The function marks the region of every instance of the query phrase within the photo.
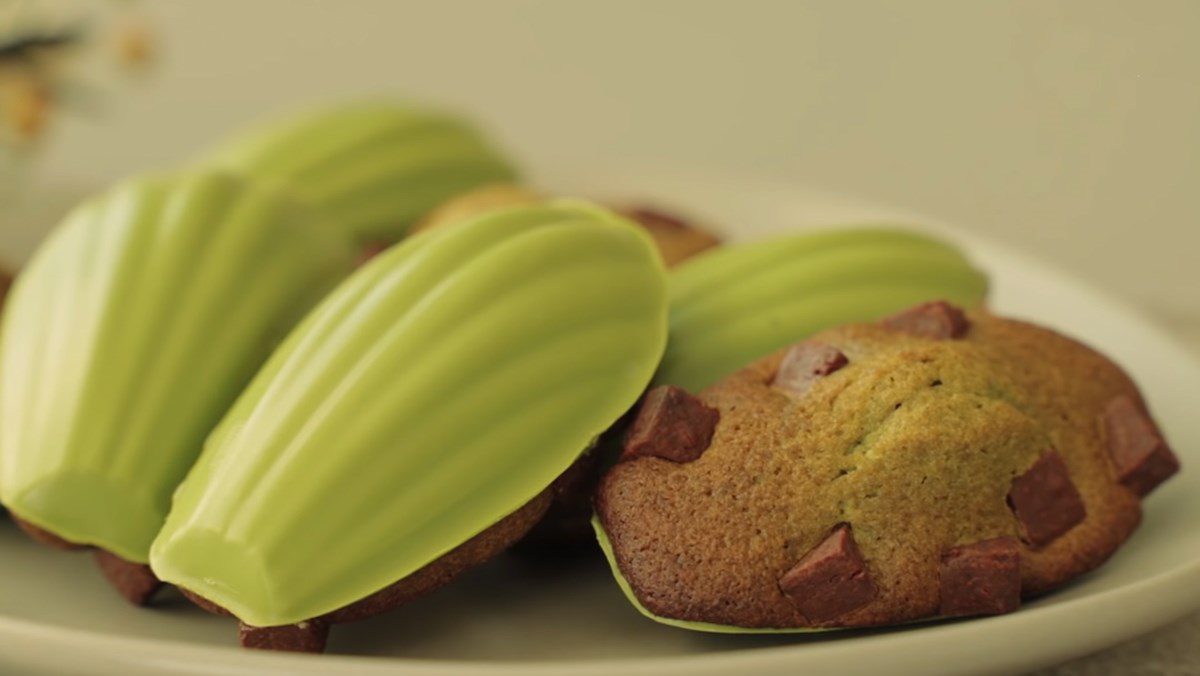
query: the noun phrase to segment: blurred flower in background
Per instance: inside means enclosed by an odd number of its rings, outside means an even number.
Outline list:
[[[106,96],[119,94],[96,86],[101,71],[117,69],[127,76],[139,75],[153,61],[156,45],[153,33],[134,2],[57,2],[46,0],[0,0],[0,178],[6,186],[13,186],[21,167],[31,159],[42,139],[52,131],[55,118],[63,114],[95,114]]]

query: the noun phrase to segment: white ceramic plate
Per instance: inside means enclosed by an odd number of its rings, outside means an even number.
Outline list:
[[[1108,565],[1054,594],[1008,616],[877,631],[794,637],[747,637],[694,634],[646,621],[625,601],[600,559],[537,565],[512,555],[413,605],[358,625],[335,627],[328,656],[292,656],[246,652],[233,647],[236,631],[233,622],[204,614],[172,595],[156,612],[128,608],[102,582],[87,556],[65,554],[34,546],[5,521],[0,522],[0,672],[167,674],[575,674],[865,674],[888,673],[965,674],[1018,672],[1088,653],[1160,626],[1200,606],[1200,530],[1192,525],[1200,509],[1200,427],[1193,408],[1200,399],[1200,365],[1144,316],[1031,258],[955,230],[930,226],[962,244],[994,278],[993,307],[1001,312],[1033,319],[1081,337],[1123,363],[1139,381],[1184,463],[1185,470],[1148,500],[1144,525]],[[677,171],[656,173],[617,171],[588,176],[550,175],[543,183],[602,197],[649,198],[722,224],[730,236],[745,239],[789,229],[865,219],[913,219],[912,215],[831,194],[767,181]],[[0,232],[0,247],[20,233]]]

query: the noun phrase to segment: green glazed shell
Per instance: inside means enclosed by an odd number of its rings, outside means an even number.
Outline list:
[[[456,117],[423,109],[383,102],[353,104],[307,113],[266,125],[220,145],[210,159],[219,165],[256,176],[283,181],[318,211],[326,225],[357,241],[376,240],[395,241],[401,238],[415,221],[443,201],[483,184],[514,180],[515,170],[473,127]]]
[[[635,402],[652,377],[666,343],[666,279],[652,241],[639,228],[604,210],[577,202],[505,210],[410,238],[360,270],[323,302],[284,343],[208,442],[204,455],[177,493],[170,516],[152,549],[151,566],[161,578],[202,595],[254,626],[294,624],[336,610],[408,576],[526,504],[569,467],[586,446]]]
[[[857,321],[871,321],[927,300],[944,299],[970,308],[980,305],[987,292],[987,280],[958,250],[938,240],[900,229],[871,227],[794,235],[716,249],[684,263],[670,274],[670,343],[655,382],[675,385],[697,392],[753,361],[826,328]]]
[[[0,350],[0,499],[17,516],[75,543],[97,545],[134,562],[148,562],[149,548],[169,509],[170,497],[201,451],[203,441],[283,336],[352,265],[352,250],[303,219],[295,204],[275,190],[220,173],[202,172],[130,181],[74,210],[48,239],[14,285],[5,311]]]

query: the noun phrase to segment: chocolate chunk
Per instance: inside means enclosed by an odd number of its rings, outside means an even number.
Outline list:
[[[103,549],[95,549],[94,554],[96,564],[106,578],[119,593],[134,605],[145,605],[162,586],[162,582],[158,579],[147,565],[130,562]]]
[[[1066,466],[1059,454],[1053,451],[1047,451],[1040,456],[1030,469],[1013,480],[1007,499],[1009,506],[1020,523],[1026,542],[1035,547],[1045,546],[1084,520],[1086,511],[1080,495],[1071,480]]]
[[[792,346],[783,358],[772,382],[773,386],[792,391],[798,394],[805,394],[818,379],[833,373],[848,364],[848,359],[835,347],[815,341],[806,341]]]
[[[263,628],[241,624],[239,630],[239,639],[242,647],[263,650],[316,653],[322,653],[325,649],[329,632],[329,624],[321,620],[309,620],[298,624]]]
[[[85,549],[85,546],[73,543],[18,517],[14,514],[12,517],[14,522],[20,529],[37,542],[44,545],[58,549],[70,551]]]
[[[885,327],[911,334],[916,336],[933,339],[950,339],[959,338],[967,333],[970,323],[961,309],[944,301],[935,301],[919,305],[884,319],[882,323]]]
[[[827,623],[870,602],[875,598],[877,591],[854,540],[851,528],[848,524],[839,524],[825,540],[811,550],[779,580],[780,589],[795,602],[806,619],[812,623]]]
[[[719,411],[710,407],[681,388],[674,386],[661,386],[647,393],[637,416],[627,435],[621,459],[628,460],[645,456],[653,456],[679,463],[691,462],[700,457],[710,444],[720,417]]]
[[[380,241],[372,241],[362,246],[355,264],[356,269],[364,266],[378,256],[391,247],[391,243]]]
[[[1144,408],[1130,396],[1122,395],[1112,400],[1105,409],[1104,418],[1109,453],[1115,464],[1120,482],[1140,496],[1145,496],[1180,469],[1180,462],[1167,444],[1159,429]]]
[[[1021,584],[1019,544],[1016,538],[1002,537],[951,548],[942,555],[940,563],[940,614],[946,617],[1001,614],[1015,611],[1020,605]]]

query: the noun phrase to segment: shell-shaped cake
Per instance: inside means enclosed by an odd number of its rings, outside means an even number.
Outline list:
[[[673,271],[670,278],[671,340],[656,382],[696,391],[713,384],[741,367],[820,330],[850,322],[871,321],[920,302],[942,299],[967,307],[978,307],[987,292],[987,279],[955,247],[930,237],[899,228],[873,227],[800,234],[717,248],[686,262]]]
[[[0,357],[0,499],[19,519],[71,543],[97,546],[132,562],[148,562],[149,548],[169,509],[171,495],[200,453],[203,442],[287,331],[348,271],[353,257],[350,248],[304,219],[297,204],[276,190],[222,173],[198,172],[129,181],[75,209],[47,240],[13,286],[5,312]]]
[[[603,209],[580,203],[560,202],[502,211],[409,238],[363,267],[325,300],[284,343],[211,438],[203,456],[176,495],[172,512],[152,551],[152,567],[159,576],[259,627],[290,625],[333,612],[406,578],[500,521],[545,491],[613,421],[627,411],[648,385],[666,344],[666,275],[649,237],[634,225]]]
[[[1139,525],[1142,499],[1181,467],[1134,382],[1114,362],[1071,338],[1031,324],[933,301],[871,324],[851,324],[823,332],[764,358],[694,395],[671,385],[651,390],[631,424],[619,461],[602,480],[595,496],[597,533],[622,589],[645,616],[683,628],[713,632],[775,632],[890,625],[937,618],[992,615],[1016,611],[1023,601],[1054,589],[1104,563]]]
[[[209,159],[218,165],[260,177],[284,181],[311,206],[318,209],[323,223],[358,241],[376,240],[393,241],[400,239],[416,221],[445,200],[479,186],[515,178],[514,168],[474,127],[458,117],[431,110],[387,102],[364,102],[308,112],[270,123],[233,138],[219,147]]]

